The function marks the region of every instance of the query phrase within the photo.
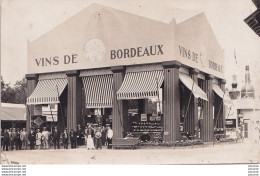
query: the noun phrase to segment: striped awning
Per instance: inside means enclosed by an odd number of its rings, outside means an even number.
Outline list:
[[[113,104],[112,105],[113,95],[113,75],[111,74],[107,74],[109,75],[99,75],[82,77],[84,87],[86,98],[86,108],[111,108]]]
[[[214,84],[212,86],[213,91],[220,97],[223,99],[224,104],[228,105],[229,104],[233,104],[231,99],[228,94],[225,94],[221,89],[219,86],[220,85]]]
[[[28,105],[39,104],[50,104],[59,103],[59,97],[62,93],[66,86],[68,82],[67,78],[56,78],[54,79],[47,79],[39,80],[39,81],[35,89],[31,95],[27,98],[27,103]]]
[[[190,90],[191,90],[195,98],[200,98],[205,100],[208,101],[207,95],[197,84],[191,77],[185,74],[181,73],[180,72],[179,77],[180,79],[183,84]]]
[[[153,97],[157,97],[158,95],[158,91],[161,86],[163,82],[163,72],[162,70],[158,70],[156,71],[152,71],[134,72],[126,73],[124,80],[120,88],[117,93],[117,99],[141,99]]]

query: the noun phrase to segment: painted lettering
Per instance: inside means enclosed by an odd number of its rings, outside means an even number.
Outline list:
[[[124,49],[112,50],[110,51],[111,55],[111,60],[114,59],[119,58],[117,59],[126,58],[138,57],[149,56],[158,55],[162,55],[164,54],[163,49],[163,45],[155,45],[153,46],[144,47],[128,48]]]
[[[72,54],[72,63],[78,63],[78,61],[76,61],[76,57],[79,55],[76,54]]]
[[[64,64],[69,64],[70,62],[70,56],[68,55],[64,55]]]
[[[115,50],[111,50],[111,59],[115,59],[116,58],[116,54],[115,56],[116,52]]]

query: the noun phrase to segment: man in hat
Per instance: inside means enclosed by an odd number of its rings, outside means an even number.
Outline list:
[[[57,126],[55,126],[53,133],[53,137],[54,149],[58,148],[59,150],[60,146],[60,141],[59,143],[60,137],[60,133],[57,128]]]
[[[22,148],[22,142],[20,138],[20,135],[22,131],[19,129],[17,129],[17,133],[16,140],[17,143],[16,150],[21,150]]]
[[[22,145],[22,150],[27,150],[28,144],[27,143],[28,137],[28,133],[27,133],[25,128],[23,128],[23,130],[20,134],[20,138]]]
[[[15,128],[13,128],[10,136],[11,148],[11,150],[14,150],[14,147],[17,147],[17,133]]]
[[[77,137],[76,132],[72,129],[71,128],[70,135],[71,149],[76,148],[76,141]]]
[[[35,146],[36,139],[36,135],[33,129],[31,127],[31,130],[28,135],[28,137],[30,144],[30,149],[33,150]]]
[[[81,128],[80,124],[78,124],[77,131],[77,145],[83,145],[83,140],[84,136],[83,131]]]
[[[64,149],[68,149],[68,136],[69,138],[68,133],[66,128],[65,128],[63,133],[62,134],[63,143]]]
[[[49,148],[48,141],[49,143],[49,135],[50,137],[49,131],[45,128],[47,127],[44,127],[42,133],[43,148],[44,150]]]
[[[3,150],[4,150],[8,151],[8,147],[10,142],[9,133],[8,134],[7,129],[5,129],[3,135]]]

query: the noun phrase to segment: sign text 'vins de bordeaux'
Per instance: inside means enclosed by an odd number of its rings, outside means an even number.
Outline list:
[[[200,60],[203,67],[204,66],[208,65],[208,69],[209,68],[213,70],[217,71],[221,73],[223,73],[223,66],[218,64],[219,63],[214,62],[208,58],[206,58],[205,53],[203,55],[202,53],[198,54],[188,49],[186,49],[186,48],[179,45],[179,52],[180,56],[181,56],[188,59],[193,61],[197,63],[198,63],[198,60]]]
[[[73,54],[71,55],[65,55],[64,54],[63,59],[61,59],[57,56],[52,57],[40,58],[35,59],[35,61],[38,67],[42,67],[50,65],[59,65],[60,63],[67,64],[73,64],[78,63],[77,58],[78,55],[77,54]]]
[[[111,50],[110,55],[111,53],[111,59],[114,59],[119,58],[117,59],[125,58],[140,57],[149,56],[158,55],[162,55],[164,54],[162,49],[163,45],[155,45],[142,48],[144,47],[130,48],[114,50]]]

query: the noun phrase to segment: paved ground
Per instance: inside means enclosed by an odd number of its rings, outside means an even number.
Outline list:
[[[253,144],[245,141],[244,143],[232,143],[218,144],[213,147],[213,144],[208,144],[203,147],[202,146],[198,147],[168,148],[153,148],[130,150],[110,150],[106,149],[98,150],[88,150],[85,148],[70,149],[64,150],[65,149],[56,150],[52,149],[46,150],[42,150],[10,151],[1,153],[2,160],[6,157],[10,163],[10,161],[15,161],[21,164],[197,164],[242,163],[260,163],[260,144]],[[3,164],[7,161],[2,161]]]

